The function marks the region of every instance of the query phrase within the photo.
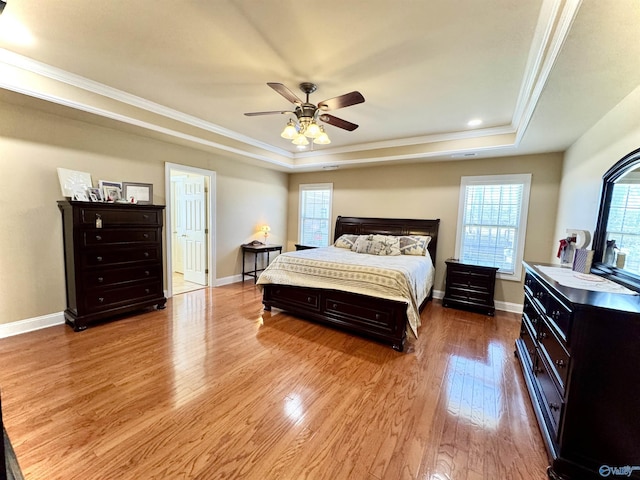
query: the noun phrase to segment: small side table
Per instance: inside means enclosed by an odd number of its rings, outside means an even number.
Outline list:
[[[479,311],[491,316],[495,314],[494,297],[496,273],[499,269],[495,267],[481,266],[462,263],[455,259],[449,259],[445,261],[447,268],[445,294],[443,298],[443,306],[449,306]]]
[[[269,265],[270,259],[270,252],[278,251],[281,255],[282,251],[282,245],[259,245],[245,244],[241,246],[242,250],[242,281],[244,282],[246,276],[254,277],[254,283],[257,283],[258,274],[264,270]],[[245,253],[252,253],[254,256],[254,266],[253,270],[245,271]],[[258,269],[258,258],[259,254],[263,254],[263,268]],[[266,263],[264,263],[264,255],[266,252]]]

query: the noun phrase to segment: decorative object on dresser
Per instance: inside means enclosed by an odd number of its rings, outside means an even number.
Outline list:
[[[497,267],[493,267],[465,264],[456,259],[449,259],[445,261],[447,267],[445,293],[443,300],[443,306],[448,307],[450,306],[479,311],[491,316],[495,314],[494,296]]]
[[[69,201],[59,201],[58,206],[62,214],[65,260],[67,308],[64,313],[66,322],[77,331],[83,330],[91,323],[108,319],[148,307],[164,308],[166,303],[163,288],[162,234],[164,206],[96,203],[88,203]]]
[[[275,252],[282,253],[282,245],[271,245],[263,244],[257,240],[251,243],[242,245],[242,281],[244,282],[246,276],[254,277],[254,283],[256,282],[260,272],[262,272],[270,262],[270,252]],[[254,261],[253,270],[246,270],[245,263],[245,253],[249,253],[254,255]],[[262,268],[258,268],[258,256],[263,255],[263,264]],[[266,253],[266,260],[265,262],[264,255]]]
[[[409,323],[408,312],[410,300],[401,301],[343,290],[336,280],[331,289],[325,288],[267,282],[261,285],[263,289],[263,302],[265,311],[270,311],[273,307],[285,310],[295,315],[342,329],[389,344],[397,351],[403,351]],[[371,218],[361,217],[339,217],[335,221],[334,242],[344,235],[355,236],[373,234],[403,236],[427,236],[431,239],[421,257],[428,256],[432,259],[431,274],[435,265],[439,220]],[[417,300],[419,304],[414,306],[417,316],[432,297],[432,287],[423,300]],[[324,248],[310,250],[302,248],[297,250],[319,251]],[[353,255],[367,255],[355,253]],[[337,248],[333,246],[325,248]]]

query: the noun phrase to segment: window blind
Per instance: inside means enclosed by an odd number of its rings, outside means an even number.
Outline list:
[[[328,246],[329,244],[331,210],[332,184],[300,185],[300,243],[309,246]]]

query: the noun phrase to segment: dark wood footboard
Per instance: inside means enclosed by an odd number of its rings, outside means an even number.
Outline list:
[[[396,351],[403,351],[406,339],[407,319],[407,303],[340,291],[281,285],[263,285],[263,302],[265,310],[269,311],[273,307],[281,309],[298,316],[340,328],[391,345]]]

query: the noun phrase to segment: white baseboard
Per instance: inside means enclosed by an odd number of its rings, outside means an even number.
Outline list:
[[[62,312],[55,313],[46,315],[18,321],[8,323],[4,324],[0,324],[0,338],[4,338],[41,329],[65,323],[64,314]]]
[[[214,287],[215,286],[220,286],[227,285],[240,282],[242,281],[242,274],[237,274],[239,275],[235,275],[216,279]],[[251,280],[252,282],[252,279],[248,279]]]

